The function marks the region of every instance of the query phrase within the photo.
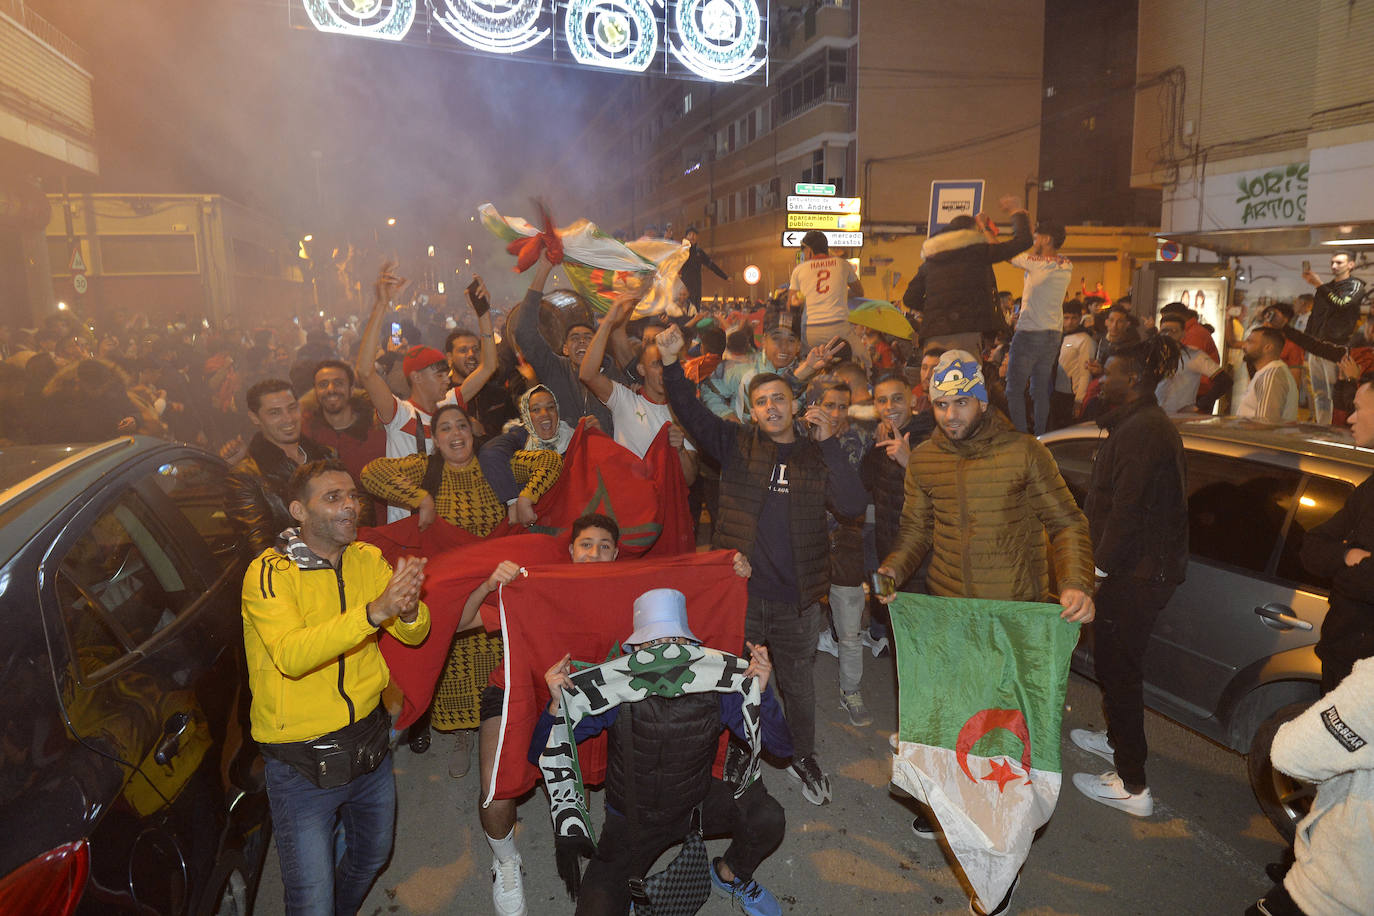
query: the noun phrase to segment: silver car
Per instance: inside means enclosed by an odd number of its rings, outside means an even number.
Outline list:
[[[1276,727],[1318,699],[1321,665],[1313,650],[1327,609],[1329,582],[1305,569],[1298,558],[1305,532],[1330,518],[1374,468],[1374,451],[1355,447],[1348,431],[1310,424],[1271,426],[1237,418],[1205,417],[1176,420],[1186,453],[1191,553],[1186,582],[1179,586],[1155,625],[1144,664],[1146,706],[1247,757],[1251,784],[1263,811],[1287,839],[1310,802],[1310,789],[1274,770],[1268,757]],[[1042,435],[1079,503],[1085,497],[1096,451],[1105,434],[1096,425],[1080,425]],[[1076,671],[1092,676],[1091,628],[1087,629],[1073,660]]]

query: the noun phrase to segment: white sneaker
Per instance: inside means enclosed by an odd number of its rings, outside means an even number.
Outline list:
[[[495,910],[498,916],[526,916],[527,911],[523,889],[522,866],[522,858],[517,854],[514,858],[505,860],[494,858],[492,866],[492,897]]]
[[[1085,729],[1072,729],[1069,734],[1070,739],[1077,747],[1100,757],[1109,763],[1114,765],[1114,750],[1109,741],[1105,731],[1093,731]]]
[[[872,656],[876,658],[889,649],[889,641],[886,635],[877,640],[874,640],[868,630],[864,630],[861,634],[861,641],[862,645],[870,649]]]
[[[1128,792],[1116,771],[1109,771],[1100,775],[1081,773],[1074,774],[1073,783],[1078,790],[1090,799],[1138,817],[1150,817],[1153,812],[1153,799],[1148,787],[1137,793]]]
[[[817,650],[829,654],[838,658],[838,646],[834,637],[828,629],[823,629],[818,637]]]

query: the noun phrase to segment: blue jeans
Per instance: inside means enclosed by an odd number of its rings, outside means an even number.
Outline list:
[[[1337,377],[1337,364],[1309,352],[1306,358],[1311,396],[1312,422],[1329,426],[1333,418],[1333,409],[1332,390]]]
[[[265,757],[267,788],[284,886],[285,908],[289,916],[352,916],[358,912],[369,889],[390,854],[394,836],[396,797],[390,752],[376,770],[335,789],[320,789],[288,764]],[[335,857],[335,828],[342,824],[344,847],[341,857]]]
[[[1010,414],[1014,425],[1020,432],[1029,432],[1025,404],[1025,392],[1029,381],[1035,423],[1034,434],[1042,434],[1047,431],[1050,409],[1050,399],[1061,346],[1062,332],[1053,330],[1019,331],[1012,336],[1008,357],[1006,389]]]

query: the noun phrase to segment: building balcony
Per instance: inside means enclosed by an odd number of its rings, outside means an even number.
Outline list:
[[[93,81],[83,50],[20,0],[0,0],[0,152],[6,153],[5,162],[36,173],[63,172],[95,174],[98,170],[94,139]]]

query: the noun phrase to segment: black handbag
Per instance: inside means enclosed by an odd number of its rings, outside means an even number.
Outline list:
[[[710,895],[711,883],[709,872],[711,865],[701,829],[701,811],[698,807],[692,813],[692,824],[678,854],[668,866],[650,877],[629,880],[634,916],[693,916],[703,907]]]

